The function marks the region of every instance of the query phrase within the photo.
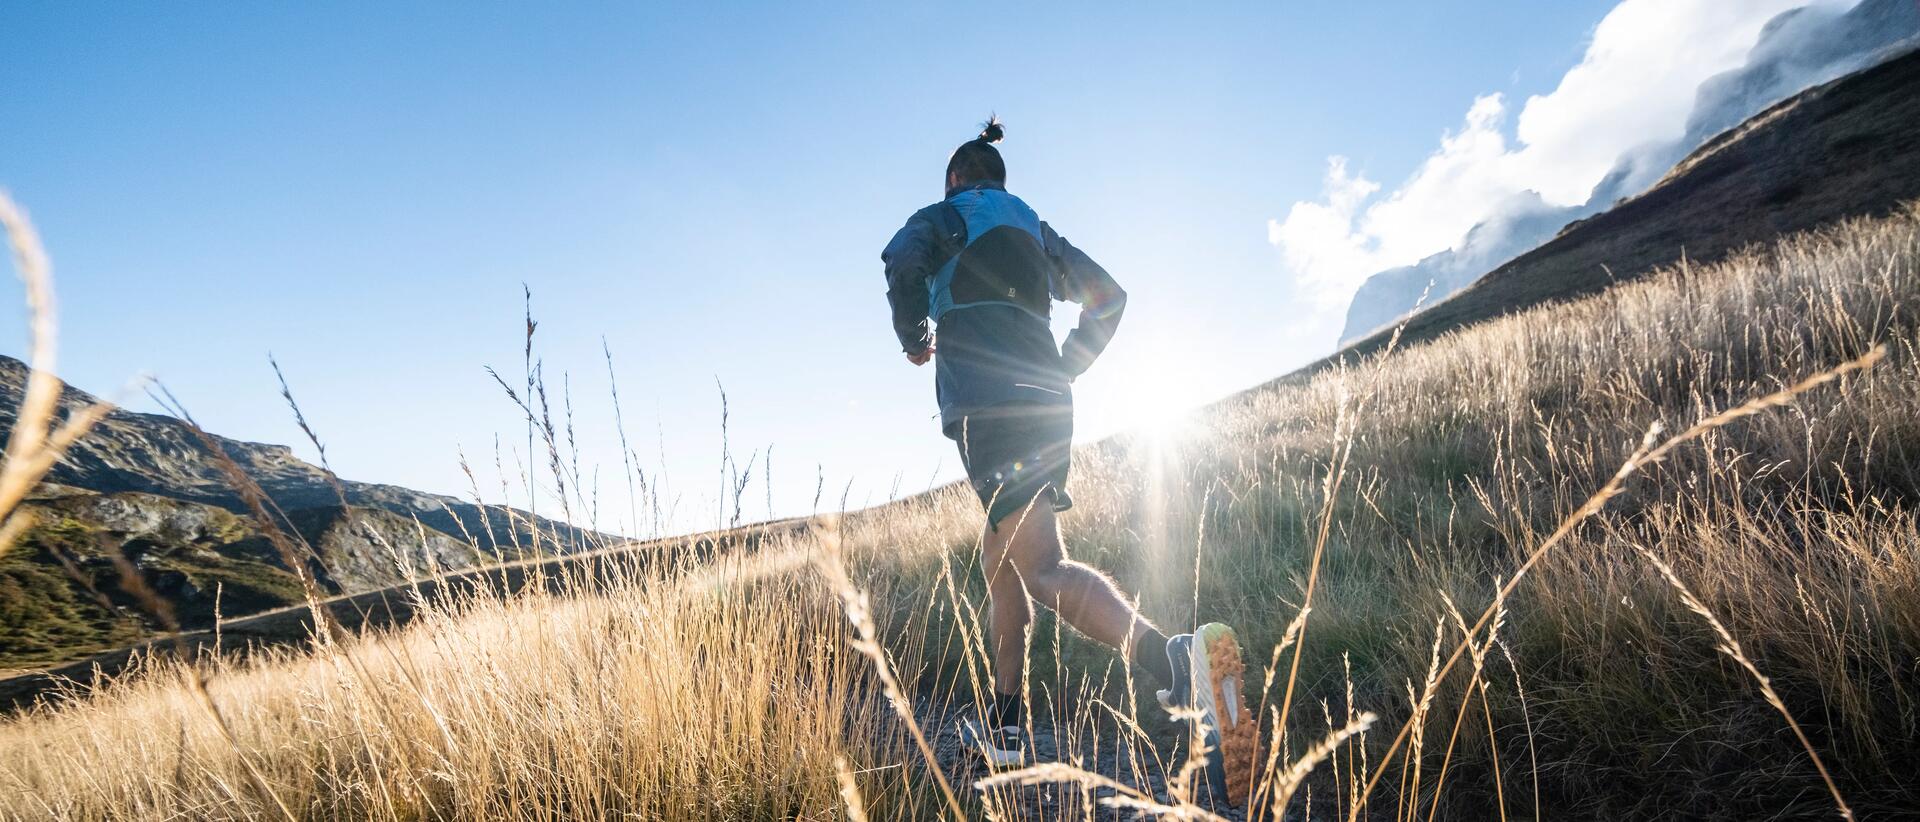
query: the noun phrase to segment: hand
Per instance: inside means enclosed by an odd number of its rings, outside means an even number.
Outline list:
[[[915,366],[922,366],[931,360],[935,352],[935,348],[930,345],[919,353],[910,353],[906,355],[908,361]]]

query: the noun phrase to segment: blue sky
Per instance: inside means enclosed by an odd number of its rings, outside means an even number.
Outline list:
[[[1177,404],[1196,404],[1278,375],[1330,349],[1342,309],[1303,296],[1269,230],[1293,205],[1322,197],[1331,155],[1373,180],[1407,179],[1483,95],[1546,95],[1579,63],[1610,3],[1299,3],[1183,7],[1024,6],[534,6],[232,4],[186,16],[154,4],[9,3],[0,16],[0,183],[34,214],[54,260],[61,303],[63,376],[100,394],[142,371],[157,375],[212,430],[242,439],[298,442],[266,361],[275,354],[343,476],[464,494],[455,448],[475,458],[494,498],[493,437],[526,450],[518,414],[481,368],[520,372],[522,282],[530,287],[554,403],[567,372],[584,462],[598,462],[603,496],[625,496],[600,345],[613,348],[629,433],[643,462],[665,469],[685,515],[713,511],[720,443],[717,377],[729,392],[731,439],[741,458],[772,443],[775,512],[807,511],[820,473],[855,505],[957,476],[958,466],[935,424],[930,370],[906,366],[888,330],[878,250],[910,212],[937,198],[946,155],[992,110],[1008,122],[1009,187],[1114,273],[1133,298],[1110,354],[1078,385],[1083,434],[1097,436]],[[0,352],[21,355],[25,331],[17,310],[0,326]],[[749,514],[764,515],[766,491],[755,480]]]

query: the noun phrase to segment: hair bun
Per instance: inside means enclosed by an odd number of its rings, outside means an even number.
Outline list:
[[[983,125],[983,129],[978,139],[987,143],[996,143],[1001,141],[1004,136],[1003,124],[994,116],[990,116],[989,120]]]

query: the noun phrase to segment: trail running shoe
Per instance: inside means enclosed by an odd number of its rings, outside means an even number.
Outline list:
[[[1171,688],[1156,693],[1163,707],[1172,710],[1191,707],[1200,713],[1195,731],[1209,749],[1206,771],[1208,798],[1238,805],[1247,797],[1258,756],[1257,724],[1243,700],[1245,666],[1234,630],[1222,623],[1208,623],[1192,633],[1176,636],[1168,640],[1168,652],[1175,676]]]
[[[958,733],[963,749],[994,767],[1017,767],[1026,764],[1031,746],[1030,741],[1024,731],[1017,726],[989,727],[985,721],[978,717],[969,717],[959,722]]]
[[[1161,706],[1171,712],[1179,709],[1191,701],[1193,676],[1191,653],[1194,637],[1193,633],[1183,633],[1167,638],[1166,651],[1173,678],[1169,688],[1156,691],[1156,695]]]

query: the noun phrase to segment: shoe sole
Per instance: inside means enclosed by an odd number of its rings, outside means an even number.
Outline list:
[[[960,731],[961,747],[966,753],[983,761],[991,766],[998,768],[1022,766],[1027,763],[1025,751],[996,748],[984,742],[969,741],[969,736],[975,736],[963,727]]]
[[[1195,700],[1214,732],[1209,740],[1218,749],[1211,758],[1220,764],[1227,799],[1236,806],[1243,804],[1250,791],[1254,769],[1258,763],[1258,724],[1244,702],[1244,673],[1246,668],[1236,634],[1228,625],[1210,622],[1194,632],[1194,640],[1205,652],[1194,654],[1195,682],[1207,684]]]
[[[1023,752],[1009,751],[982,746],[982,747],[967,747],[969,753],[992,767],[1001,768],[1022,766],[1027,762]]]

